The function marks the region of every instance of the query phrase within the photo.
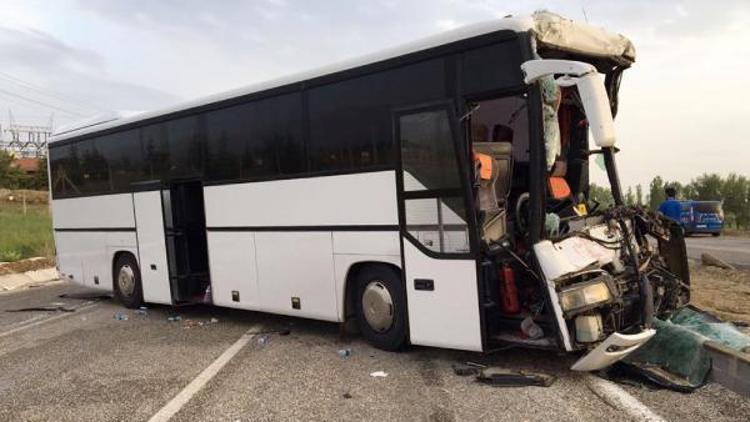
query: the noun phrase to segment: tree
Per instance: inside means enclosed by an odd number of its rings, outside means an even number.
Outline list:
[[[636,198],[635,197],[632,187],[629,186],[626,193],[624,200],[625,200],[625,204],[631,206],[635,205]]]
[[[8,152],[4,150],[0,150],[0,187],[3,187],[11,189],[17,189],[22,187],[23,180],[26,175],[20,170],[12,166],[13,156]]]
[[[695,190],[696,197],[691,199],[702,200],[722,200],[722,191],[721,193],[723,182],[721,177],[717,174],[703,174],[691,182],[691,184]]]
[[[666,195],[664,191],[665,187],[664,181],[660,176],[656,176],[651,182],[649,186],[649,207],[652,211],[656,211],[659,207],[662,202],[666,199]]]
[[[610,189],[591,183],[589,189],[589,199],[596,202],[600,204],[600,209],[608,208],[614,205],[614,200]]]
[[[723,182],[720,189],[721,198],[723,199],[723,207],[728,222],[732,222],[738,228],[741,226],[746,227],[750,225],[750,180],[746,177],[731,173]]]
[[[642,184],[638,184],[636,187],[636,191],[635,195],[636,205],[640,206],[644,205]]]

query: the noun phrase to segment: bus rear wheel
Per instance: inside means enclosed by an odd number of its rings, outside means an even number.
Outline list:
[[[132,255],[125,253],[118,257],[115,264],[113,278],[113,284],[115,296],[126,308],[137,308],[144,304],[143,297],[140,271],[136,260]]]
[[[364,269],[359,273],[356,279],[356,318],[358,326],[363,336],[369,343],[378,348],[389,351],[396,351],[404,347],[407,342],[407,314],[405,294],[399,274],[391,268],[384,266],[372,266]]]

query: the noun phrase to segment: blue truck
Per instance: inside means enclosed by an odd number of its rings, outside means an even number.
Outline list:
[[[721,201],[699,201],[687,200],[681,201],[681,213],[680,222],[684,230],[686,235],[702,233],[709,233],[715,236],[720,236],[724,223],[724,215]]]

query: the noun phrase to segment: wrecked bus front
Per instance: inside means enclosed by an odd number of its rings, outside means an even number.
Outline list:
[[[617,92],[622,73],[634,60],[634,49],[626,38],[549,14],[536,14],[535,57],[521,65],[529,90],[527,100],[530,128],[528,170],[514,174],[508,186],[498,190],[490,166],[502,164],[501,157],[518,155],[516,140],[502,143],[502,125],[495,125],[492,142],[475,142],[483,133],[472,126],[475,159],[478,212],[485,252],[482,265],[485,286],[499,285],[499,289],[486,288],[490,309],[495,302],[494,312],[485,311],[490,342],[521,344],[532,347],[556,347],[568,351],[589,351],[572,368],[576,370],[597,370],[622,358],[654,336],[653,317],[666,317],[689,301],[689,276],[682,232],[675,222],[640,208],[624,206],[615,160],[615,137],[613,117],[617,107]],[[603,155],[615,205],[603,210],[589,198],[588,157]],[[507,225],[500,228],[494,221],[491,195],[507,197]],[[477,105],[478,110],[494,106],[486,101]],[[500,146],[505,144],[514,154],[504,154]],[[478,111],[474,120],[487,119]]]

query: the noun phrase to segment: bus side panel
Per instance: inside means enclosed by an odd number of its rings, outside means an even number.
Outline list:
[[[214,227],[306,227],[357,225],[398,225],[395,176],[393,171],[377,172],[306,178],[216,186],[209,186],[204,189],[206,223],[209,230]]]
[[[336,295],[338,306],[338,321],[344,321],[346,281],[350,268],[356,263],[388,263],[400,268],[401,264],[399,237],[398,231],[391,232],[333,232],[333,241],[334,264],[336,281]]]
[[[167,259],[161,195],[161,191],[148,191],[133,194],[133,204],[137,225],[139,259],[144,301],[152,303],[171,304],[172,300]]]
[[[207,236],[213,303],[220,306],[253,310],[259,310],[261,303],[258,288],[255,241],[255,233],[249,232],[208,232]]]
[[[331,232],[259,232],[255,234],[257,252],[259,290],[263,310],[269,312],[332,321],[337,321],[338,315],[333,265],[332,236]],[[295,298],[299,299],[299,309],[295,308]]]
[[[52,200],[52,208],[59,268],[66,278],[88,286],[112,291],[112,259],[115,252],[124,250],[136,251],[135,227],[132,203],[130,194],[121,194],[79,198]]]

